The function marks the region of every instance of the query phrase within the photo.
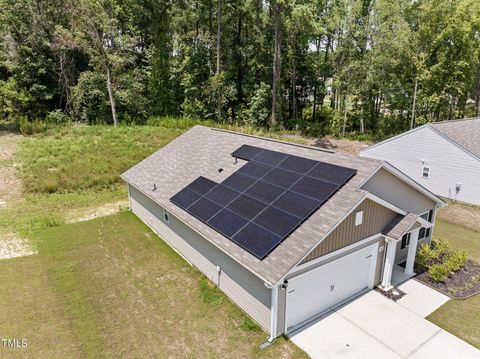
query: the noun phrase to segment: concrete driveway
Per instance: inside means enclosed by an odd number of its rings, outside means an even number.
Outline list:
[[[428,321],[418,314],[404,306],[390,300],[375,291],[371,291],[344,306],[327,314],[321,319],[289,338],[312,358],[380,358],[384,359],[395,358],[430,358],[434,359],[449,358],[461,359],[466,358],[480,358],[480,351],[460,339]]]

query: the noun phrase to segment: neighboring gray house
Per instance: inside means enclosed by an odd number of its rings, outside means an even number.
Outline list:
[[[430,241],[436,209],[444,204],[439,198],[388,164],[380,161],[221,130],[196,126],[121,175],[128,185],[131,210],[137,215],[182,256],[213,282],[234,302],[270,334],[269,341],[280,335],[290,333],[327,310],[378,285],[388,288],[412,275],[416,249],[419,241]],[[190,186],[201,176],[209,183],[223,183],[228,185],[230,179],[256,162],[233,158],[231,153],[248,144],[271,156],[287,156],[301,162],[318,161],[326,168],[337,168],[333,164],[356,170],[355,174],[281,241],[261,259],[242,248],[250,246],[253,251],[265,245],[257,237],[243,238],[245,246],[240,246],[208,225],[205,218],[212,218],[207,209],[196,217],[190,214],[193,204],[185,210],[171,201],[184,190],[196,198],[209,195]],[[257,182],[281,182],[283,176],[271,176],[273,169],[268,175],[259,175]],[[267,191],[252,192],[251,204],[258,203],[253,197],[261,198]],[[305,185],[297,190],[303,193],[322,189]],[[273,218],[273,222],[264,225],[282,226],[286,220]],[[307,183],[313,183],[309,171],[304,175]],[[218,204],[226,206],[223,197],[219,197]],[[223,221],[224,225],[235,225],[234,221]],[[293,207],[294,202],[285,201],[284,205]],[[243,193],[248,198],[252,186]],[[297,183],[288,190],[296,191]],[[407,261],[404,268],[397,264]],[[289,172],[276,169],[279,174]],[[311,200],[305,196],[306,203]]]
[[[480,205],[480,118],[431,123],[419,127],[369,147],[359,152],[361,156],[383,160],[388,162],[437,195],[459,201],[476,205]]]

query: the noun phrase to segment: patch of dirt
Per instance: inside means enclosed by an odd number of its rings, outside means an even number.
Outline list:
[[[339,139],[333,138],[329,136],[325,136],[325,137],[312,140],[310,145],[331,150],[342,152],[350,154],[357,155],[359,151],[369,146],[369,143],[355,140]]]
[[[440,209],[437,214],[437,218],[453,223],[460,224],[467,227],[480,232],[480,207],[472,206],[451,201],[448,201],[448,206]]]
[[[118,202],[109,203],[102,206],[87,210],[80,213],[78,212],[72,213],[69,215],[67,217],[66,223],[75,223],[79,222],[86,221],[96,218],[110,215],[114,214],[124,209],[128,208],[129,202],[127,201],[116,201]]]
[[[37,251],[33,249],[31,245],[27,240],[19,238],[14,235],[8,235],[7,238],[0,240],[0,260],[33,255],[37,254]]]
[[[453,273],[443,282],[437,282],[430,278],[427,271],[418,275],[415,279],[446,295],[456,299],[469,297],[476,294],[480,293],[480,265],[470,260],[468,260],[465,266],[457,272]]]
[[[15,162],[15,154],[17,150],[18,143],[23,136],[2,132],[0,132],[0,210],[5,208],[12,202],[21,198],[22,194],[22,184],[20,179],[16,175],[16,169],[17,165]]]

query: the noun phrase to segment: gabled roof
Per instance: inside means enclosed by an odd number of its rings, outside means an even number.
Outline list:
[[[381,233],[393,239],[397,240],[401,239],[403,235],[412,229],[419,227],[421,226],[417,222],[418,216],[411,213],[406,214],[408,215],[397,215],[394,219]]]
[[[432,123],[429,125],[457,144],[477,157],[480,158],[480,117],[478,118],[466,119]]]
[[[368,193],[359,188],[384,165],[382,161],[323,150],[317,148],[299,145],[200,126],[196,126],[124,173],[122,178],[170,212],[218,248],[271,285],[275,284],[292,268],[355,208],[365,199]],[[255,146],[356,169],[358,173],[339,190],[263,260],[258,259],[225,237],[180,208],[170,202],[170,198],[198,177],[203,176],[219,183],[236,171],[247,162],[240,159],[237,164],[230,154],[244,144]]]
[[[359,151],[360,154],[366,152],[370,149],[381,145],[424,128],[428,128],[435,132],[461,149],[468,154],[480,160],[480,117],[477,118],[454,120],[430,123],[417,127],[405,132],[374,144]]]

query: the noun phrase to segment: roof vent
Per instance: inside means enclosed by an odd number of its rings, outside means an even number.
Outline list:
[[[154,182],[152,191],[156,191],[157,188],[155,183]]]
[[[218,171],[219,173],[223,172],[223,168],[219,168]]]

